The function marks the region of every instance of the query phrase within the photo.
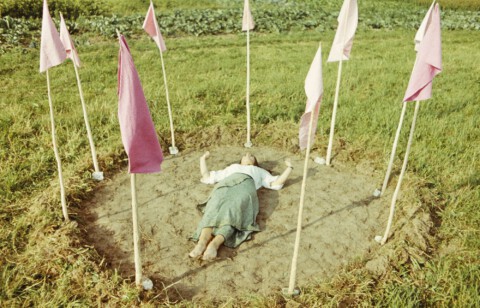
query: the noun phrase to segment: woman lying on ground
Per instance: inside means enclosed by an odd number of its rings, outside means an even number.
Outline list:
[[[249,153],[242,157],[240,164],[233,164],[222,170],[209,172],[205,162],[211,153],[207,151],[200,159],[201,182],[207,184],[217,183],[213,191],[207,201],[198,207],[203,212],[203,216],[192,239],[198,242],[195,247],[188,255],[192,258],[197,258],[201,256],[203,260],[212,260],[216,258],[219,247],[223,244],[228,247],[234,248],[244,241],[250,239],[252,233],[260,230],[256,222],[256,217],[259,211],[259,204],[257,190],[262,187],[277,190],[281,189],[293,168],[289,159],[285,161],[287,168],[280,176],[273,176],[266,170],[259,167],[256,158]]]

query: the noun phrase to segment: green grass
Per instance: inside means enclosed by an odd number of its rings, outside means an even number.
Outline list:
[[[462,9],[475,10],[479,10],[480,8],[480,1],[478,0],[440,0],[442,1],[437,1],[441,6],[442,7],[454,9]],[[433,2],[432,1],[426,0],[409,0],[409,2],[424,5],[429,5]]]
[[[304,306],[438,306],[475,307],[480,301],[480,250],[478,205],[480,201],[479,177],[480,127],[478,97],[480,90],[480,60],[475,52],[480,48],[480,31],[444,31],[442,35],[444,70],[434,81],[433,99],[422,102],[404,191],[416,191],[421,197],[424,210],[433,216],[432,239],[424,257],[410,256],[407,262],[400,263],[392,256],[389,272],[378,277],[365,270],[363,260],[357,260],[331,280],[305,286],[302,295],[294,300]],[[38,49],[13,49],[0,57],[0,203],[0,303],[4,306],[130,306],[142,304],[159,305],[175,298],[158,290],[139,294],[130,281],[107,267],[90,243],[85,242],[83,231],[72,224],[64,224],[59,201],[59,187],[51,141],[45,74],[38,74]],[[181,150],[244,141],[245,45],[244,35],[167,38],[166,67],[177,135],[176,140]],[[377,170],[385,170],[405,91],[415,57],[412,42],[415,30],[363,30],[355,36],[351,60],[344,64],[335,145],[338,160],[356,162],[368,159]],[[304,79],[319,42],[322,41],[324,61],[328,54],[334,31],[273,34],[252,34],[252,68],[251,97],[254,142],[298,153],[296,144],[298,121],[305,107]],[[84,65],[80,72],[100,164],[107,177],[118,171],[125,172],[126,159],[121,142],[117,117],[116,79],[118,43],[86,34],[82,37],[90,43],[77,46]],[[50,71],[57,132],[71,218],[83,225],[84,204],[98,185],[89,178],[92,166],[72,64],[68,62]],[[150,40],[144,36],[128,40],[164,150],[169,144],[169,127],[158,50]],[[337,64],[323,63],[325,90],[314,151],[324,151],[327,142],[337,69]],[[265,298],[242,298],[237,305],[270,307],[285,305],[287,300],[277,294]],[[405,125],[396,164],[398,170],[408,129]],[[406,252],[409,244],[394,236],[391,244]],[[410,120],[412,112],[410,108],[406,121]]]
[[[231,1],[213,0],[203,0],[199,1],[193,0],[169,0],[161,1],[157,0],[153,2],[156,11],[170,10],[193,9],[199,9],[212,8],[216,9],[221,8],[227,8],[235,6],[239,7],[243,4],[235,5]],[[129,15],[133,13],[146,13],[150,2],[149,0],[132,0],[128,1],[108,0],[103,0],[107,5],[109,11],[116,14],[123,15]]]
[[[11,52],[0,58],[2,90],[1,113],[1,167],[3,209],[0,215],[2,222],[2,301],[13,304],[64,305],[70,302],[92,305],[108,294],[109,303],[131,305],[135,299],[135,291],[112,271],[98,268],[99,258],[91,247],[82,242],[81,232],[73,227],[63,225],[59,202],[55,162],[51,145],[45,75],[38,73],[38,54]],[[441,218],[431,260],[417,268],[407,265],[372,284],[363,284],[364,272],[356,268],[343,274],[366,295],[342,294],[341,289],[328,290],[324,285],[315,286],[298,300],[305,303],[318,300],[340,302],[347,299],[363,303],[414,306],[421,304],[468,306],[478,299],[478,214],[476,206],[480,200],[478,185],[479,120],[476,95],[479,91],[479,61],[470,51],[479,48],[479,32],[443,32],[444,71],[434,82],[434,99],[423,102],[409,168],[438,194],[425,204]],[[342,139],[346,146],[337,159],[356,161],[369,158],[378,169],[384,169],[400,110],[400,105],[415,56],[410,41],[414,33],[367,31],[357,33],[351,59],[344,67],[337,125],[337,149]],[[244,115],[244,37],[240,36],[171,39],[165,57],[180,149],[216,145],[209,136],[217,128],[232,130],[243,139]],[[297,147],[289,142],[296,139],[297,122],[304,109],[303,81],[319,41],[323,41],[325,59],[333,36],[308,32],[285,35],[253,35],[252,40],[252,110],[254,134],[259,142],[295,151]],[[126,166],[116,116],[116,75],[117,45],[115,41],[100,41],[94,45],[81,47],[80,52],[84,65],[80,71],[101,166],[108,176]],[[71,62],[51,70],[57,130],[72,218],[81,222],[82,200],[88,197],[95,185],[89,178],[91,163]],[[131,47],[163,146],[167,147],[169,141],[168,122],[161,79],[160,63],[154,44],[144,38],[138,41],[130,40]],[[337,65],[324,63],[325,94],[319,125],[317,148],[322,149],[326,146]],[[261,300],[281,303],[280,297]],[[146,296],[143,301],[153,300]],[[46,294],[55,294],[47,299]]]

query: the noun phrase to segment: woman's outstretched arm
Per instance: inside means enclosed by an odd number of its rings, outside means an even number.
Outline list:
[[[278,178],[277,180],[271,183],[271,186],[276,186],[283,185],[286,181],[288,177],[293,169],[290,159],[287,159],[285,160],[286,168],[283,172]]]
[[[207,181],[210,175],[209,171],[206,164],[206,160],[210,155],[209,151],[207,151],[201,156],[200,161],[200,166],[201,178],[202,182],[205,181]]]

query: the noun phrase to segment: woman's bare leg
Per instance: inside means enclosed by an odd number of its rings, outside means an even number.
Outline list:
[[[223,235],[216,235],[213,240],[209,243],[204,253],[203,254],[202,260],[212,260],[216,258],[219,247],[224,243],[225,239]]]
[[[208,244],[212,238],[212,236],[213,228],[207,227],[209,228],[203,228],[200,235],[198,242],[194,249],[189,253],[190,258],[195,258],[203,254],[203,253],[207,247]]]

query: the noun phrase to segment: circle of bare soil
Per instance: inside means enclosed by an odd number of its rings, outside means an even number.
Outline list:
[[[189,240],[201,218],[195,207],[209,196],[212,186],[200,183],[199,158],[204,152],[186,151],[177,156],[167,156],[162,166],[162,173],[137,175],[138,218],[141,235],[141,253],[144,276],[150,277],[161,290],[166,288],[178,298],[199,301],[203,299],[214,299],[219,300],[251,294],[267,295],[288,286],[297,223],[304,164],[304,157],[265,147],[256,147],[251,150],[262,166],[274,175],[283,172],[285,158],[291,158],[294,169],[282,191],[259,189],[260,211],[257,221],[262,231],[255,234],[252,240],[242,243],[237,249],[220,248],[218,258],[210,263],[193,260],[187,256],[195,244]],[[333,167],[321,166],[310,160],[308,166],[303,222],[296,280],[298,286],[332,277],[338,269],[354,259],[367,253],[375,244],[373,237],[383,230],[387,209],[383,201],[372,197],[377,179],[372,170],[348,167],[338,163]],[[118,269],[122,276],[134,276],[134,265],[130,178],[128,172],[122,172],[107,180],[86,205],[88,212],[85,228],[88,234],[88,239],[113,268]],[[208,164],[210,170],[218,170],[239,161],[246,148],[231,146],[211,149]]]

